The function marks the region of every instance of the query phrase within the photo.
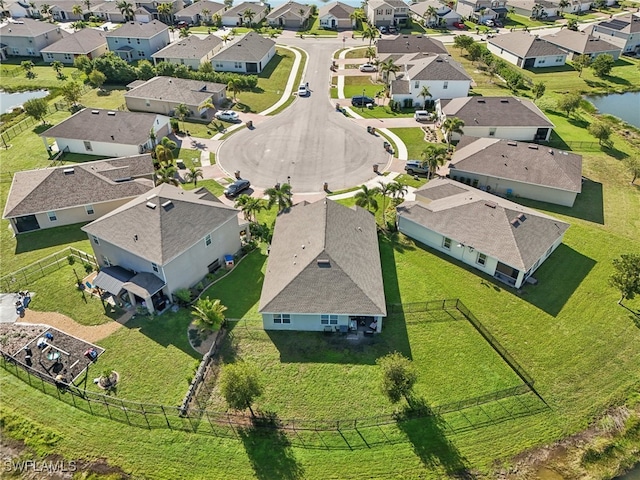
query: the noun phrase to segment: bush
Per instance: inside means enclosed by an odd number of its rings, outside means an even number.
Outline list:
[[[75,257],[73,255],[69,255],[67,258],[69,265],[74,265],[75,263]]]
[[[81,104],[77,103],[72,105],[69,108],[69,112],[73,114],[74,114],[81,110],[85,108],[85,106]]]
[[[179,122],[177,118],[171,118],[170,121],[171,128],[173,132],[179,132]]]
[[[185,306],[189,304],[192,298],[191,292],[189,289],[183,288],[182,289],[175,290],[174,295],[177,299],[179,304],[183,306]]]
[[[91,264],[87,263],[85,263],[84,266],[85,271],[88,275],[89,274],[94,270],[94,268]]]
[[[202,291],[204,288],[203,282],[199,282],[195,287],[198,291]]]

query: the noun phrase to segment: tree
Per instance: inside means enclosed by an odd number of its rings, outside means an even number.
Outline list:
[[[86,21],[82,20],[79,20],[72,23],[71,26],[74,30],[75,31],[81,30],[82,29],[87,28],[88,24]]]
[[[40,8],[40,11],[44,20],[49,19],[52,11],[52,7],[50,5],[46,4],[42,4]]]
[[[429,89],[427,85],[423,85],[418,96],[419,97],[423,97],[424,103],[424,107],[426,110],[427,106],[427,98],[432,96]]]
[[[227,309],[227,307],[221,304],[219,299],[212,300],[207,297],[205,298],[200,298],[195,304],[192,313],[194,320],[194,324],[201,328],[215,331],[219,329],[225,319],[224,313]]]
[[[22,68],[25,72],[27,78],[29,79],[33,79],[37,77],[37,75],[33,70],[33,69],[35,65],[34,64],[31,60],[21,61],[21,66]]]
[[[134,14],[135,10],[132,4],[125,0],[120,0],[116,5],[116,7],[124,17],[125,21],[129,21],[134,19]]]
[[[476,43],[471,43],[466,49],[468,54],[468,58],[472,61],[472,63],[478,60],[482,57],[483,51],[483,50],[480,44]]]
[[[225,9],[229,9],[233,6],[234,0],[224,0]]]
[[[361,190],[355,194],[355,204],[370,211],[377,211],[379,208],[376,196],[381,191],[377,188],[369,188],[365,185],[361,185]]]
[[[563,15],[566,8],[570,6],[570,2],[567,0],[560,0],[560,3],[559,1],[558,5],[562,14]]]
[[[440,166],[444,164],[446,159],[447,147],[437,144],[430,144],[422,151],[421,156],[426,164],[429,166],[429,179],[433,178],[433,173]]]
[[[185,180],[188,182],[193,182],[195,188],[197,186],[197,182],[198,178],[203,179],[203,173],[202,169],[192,166],[193,167],[189,167],[188,171],[185,175]]]
[[[363,9],[361,8],[356,8],[350,15],[350,19],[355,22],[355,27],[357,28],[361,28],[363,24],[366,20],[366,15]]]
[[[618,258],[612,260],[615,272],[610,276],[609,281],[610,285],[618,289],[621,294],[618,304],[622,305],[622,302],[627,299],[633,299],[636,294],[640,294],[640,254],[623,254]]]
[[[201,11],[202,19],[203,22],[207,23],[211,21],[210,15],[212,11],[206,8]]]
[[[380,64],[380,69],[383,74],[383,76],[388,87],[390,81],[390,74],[393,73],[395,79],[397,73],[402,68],[396,64],[395,64],[393,58],[389,58]]]
[[[252,25],[253,18],[255,17],[256,13],[248,7],[242,14],[242,18],[245,20],[249,27],[253,26]]]
[[[179,38],[185,38],[189,37],[191,33],[189,29],[187,28],[181,28],[179,32]]]
[[[368,26],[370,27],[365,28],[362,34],[362,37],[363,41],[367,39],[369,40],[369,46],[371,47],[373,41],[378,38],[380,34],[377,28],[373,26]]]
[[[56,76],[58,80],[64,80],[66,77],[62,72],[64,65],[61,61],[55,60],[57,61],[52,62],[51,66],[56,73]]]
[[[88,76],[88,80],[91,85],[98,89],[101,89],[102,85],[106,82],[106,78],[105,74],[98,70],[94,69]]]
[[[139,61],[136,68],[137,77],[141,80],[148,80],[156,76],[156,72],[155,68],[152,63],[148,60],[144,59]]]
[[[185,122],[185,118],[189,116],[191,112],[187,105],[183,103],[176,106],[176,107],[174,111],[175,116],[181,121],[183,122],[183,127],[186,130]]]
[[[365,55],[369,61],[370,62],[376,57],[377,53],[375,48],[370,46],[369,48],[368,46],[365,52]]]
[[[579,94],[574,92],[575,93],[569,93],[560,97],[557,103],[557,108],[558,108],[566,113],[569,118],[570,114],[580,106],[582,99]]]
[[[71,81],[73,82],[69,82],[62,86],[61,93],[63,97],[68,104],[72,105],[76,104],[79,100],[82,94],[80,85],[78,83]]]
[[[169,2],[164,3],[160,3],[157,8],[158,13],[164,23],[168,25],[173,24],[173,20],[172,16],[173,12],[173,4]]]
[[[246,194],[242,194],[236,199],[235,203],[235,207],[240,209],[243,213],[245,219],[251,222],[256,222],[256,216],[258,212],[265,208],[264,202],[261,199],[252,197]]]
[[[231,34],[229,33],[223,35],[219,38],[223,41],[224,46],[231,38]]]
[[[157,162],[161,164],[168,164],[172,165],[174,157],[173,152],[177,147],[176,143],[167,137],[163,137],[160,142],[155,148],[155,153]]]
[[[386,183],[378,180],[379,187],[376,187],[382,197],[382,214],[383,224],[386,230],[387,223],[386,218],[387,197],[391,195],[392,191],[392,187],[390,187],[390,183]]]
[[[203,80],[208,78],[212,75],[214,74],[214,70],[213,66],[211,62],[203,61],[200,65],[198,69],[198,73],[202,76]]]
[[[90,13],[91,13],[91,9],[92,1],[90,0],[84,0],[83,3],[86,7],[86,10]]]
[[[596,120],[588,126],[588,132],[599,140],[599,145],[608,144],[612,131],[610,125],[600,120]]]
[[[391,181],[389,185],[390,192],[394,200],[399,199],[403,199],[408,192],[408,186],[398,181]]]
[[[212,23],[218,27],[222,26],[222,16],[218,13],[217,13],[213,15],[211,19]]]
[[[576,19],[575,18],[571,18],[567,21],[566,26],[567,30],[578,31],[578,23]]]
[[[249,409],[252,417],[256,418],[252,408],[253,401],[263,393],[263,387],[261,383],[258,369],[254,365],[245,362],[229,363],[222,367],[220,375],[220,390],[230,408],[241,410]]]
[[[382,377],[381,380],[381,390],[389,399],[393,403],[397,403],[403,397],[409,401],[411,392],[418,378],[417,370],[410,360],[398,352],[394,352],[381,357],[376,360],[377,365],[381,368]]]
[[[239,79],[237,78],[233,78],[231,79],[230,79],[227,85],[227,90],[233,93],[233,101],[236,102],[236,100],[237,94],[241,92],[241,84]]]
[[[462,49],[468,49],[469,46],[474,43],[474,39],[468,35],[462,34],[463,35],[459,35],[455,36],[454,41],[454,47],[459,48],[462,55]]]
[[[601,54],[596,57],[596,59],[591,63],[590,67],[594,70],[594,75],[601,78],[609,76],[614,65],[615,61],[612,55],[608,54]]]
[[[35,98],[27,101],[22,105],[24,109],[26,114],[31,117],[38,121],[42,120],[44,126],[45,122],[44,118],[48,112],[48,102],[43,98]]]
[[[633,177],[630,184],[634,184],[635,180],[640,176],[640,157],[627,157],[623,162],[625,166],[628,171]]]
[[[177,169],[174,165],[170,164],[165,164],[160,166],[156,172],[156,185],[167,184],[178,186],[180,183],[176,177]]]
[[[580,79],[583,69],[588,67],[591,63],[591,59],[590,56],[586,55],[580,55],[576,57],[574,57],[573,64],[574,69],[575,69],[580,72],[579,73],[579,77]]]
[[[81,56],[76,57],[74,61],[74,67],[83,72],[87,75],[94,69],[94,65],[92,60],[88,56],[84,55],[79,55]]]
[[[546,90],[546,85],[544,82],[540,81],[540,82],[535,83],[532,88],[532,92],[534,96],[534,101],[536,101],[541,98],[544,94]]]
[[[456,117],[450,117],[443,122],[442,126],[447,144],[450,146],[452,138],[452,134],[456,134],[461,135],[463,134],[464,121]]]
[[[437,22],[438,17],[436,8],[432,6],[429,6],[426,11],[424,16],[426,20],[427,25],[429,26],[433,26],[433,24]]]
[[[83,16],[83,10],[81,5],[73,5],[72,9],[72,13],[75,15]]]
[[[107,52],[107,53],[93,60],[94,69],[100,71],[105,75],[106,79],[105,83],[114,83],[125,84],[137,79],[136,68],[113,52]]]
[[[279,184],[271,188],[266,189],[263,193],[269,197],[268,204],[268,209],[272,209],[273,205],[278,205],[278,215],[292,206],[292,194],[291,187],[287,182],[281,185]]]

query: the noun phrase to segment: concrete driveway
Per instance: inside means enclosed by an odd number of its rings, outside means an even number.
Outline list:
[[[287,44],[294,44],[306,50],[308,54],[307,70],[302,81],[309,82],[310,96],[296,99],[291,106],[281,113],[261,123],[251,130],[245,129],[233,135],[223,143],[217,153],[217,161],[220,167],[229,174],[239,169],[243,178],[248,178],[256,187],[267,188],[278,182],[283,183],[289,179],[295,193],[322,191],[324,181],[334,191],[361,184],[374,177],[373,164],[378,164],[381,171],[391,159],[383,147],[383,138],[369,134],[365,127],[337,112],[328,95],[331,73],[330,68],[333,52],[339,47],[336,41],[324,41],[320,39],[287,39]]]

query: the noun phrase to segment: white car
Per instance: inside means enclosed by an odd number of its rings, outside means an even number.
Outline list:
[[[362,72],[375,72],[377,71],[377,67],[374,65],[366,63],[360,66],[359,69]]]
[[[309,94],[309,90],[307,89],[306,84],[303,83],[299,85],[298,92],[298,96],[301,97],[305,97]]]
[[[489,19],[484,22],[485,25],[489,27],[495,27],[495,23],[494,21]]]
[[[429,121],[433,119],[433,114],[425,110],[418,110],[414,113],[414,117],[416,121],[421,122],[425,122]]]
[[[240,119],[238,113],[234,111],[228,110],[222,110],[224,111],[219,111],[214,114],[215,118],[225,121],[230,122],[238,122]]]

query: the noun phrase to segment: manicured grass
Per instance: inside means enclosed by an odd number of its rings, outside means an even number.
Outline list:
[[[334,30],[328,30],[320,27],[320,21],[318,15],[310,17],[307,22],[307,27],[301,31],[305,36],[308,35],[328,37],[338,37],[338,32]]]
[[[363,46],[365,47],[360,47],[350,50],[344,54],[346,59],[355,58],[366,58],[366,53],[368,46]]]
[[[86,274],[82,264],[78,261],[73,266],[67,265],[29,284],[28,289],[36,293],[30,305],[33,310],[45,312],[58,312],[68,316],[77,322],[84,325],[99,325],[119,318],[123,312],[120,308],[111,306],[107,304],[103,305],[99,298],[77,289],[77,278],[82,279]]]
[[[306,65],[308,58],[307,53],[303,50],[298,48],[290,47],[295,49],[301,56],[301,62],[295,77],[294,86],[302,84],[302,75],[304,74]],[[289,106],[297,97],[292,94],[282,105],[270,113],[269,115],[276,115],[281,112]]]
[[[413,117],[415,110],[413,109],[403,109],[399,112],[393,111],[387,106],[376,106],[371,109],[366,109],[359,113],[362,117],[375,119],[380,118],[408,118]]]
[[[393,128],[389,130],[399,136],[402,140],[407,148],[409,159],[421,159],[422,152],[429,143],[424,140],[424,132],[421,128],[417,127],[415,128]]]
[[[345,76],[344,81],[344,94],[345,98],[350,98],[359,95],[365,95],[375,99],[376,94],[380,94],[384,93],[385,87],[383,83],[374,83],[374,77],[364,76]]]
[[[217,197],[224,193],[224,187],[214,180],[210,179],[199,179],[196,187],[194,187],[193,183],[186,183],[181,186],[186,190],[190,190],[196,188],[204,187]]]
[[[40,56],[40,61],[36,58],[21,58],[17,59],[13,58],[3,62],[3,73],[1,76],[0,86],[5,90],[24,89],[31,89],[35,90],[43,88],[48,89],[61,87],[64,82],[72,81],[82,82],[84,78],[84,74],[77,75],[79,71],[75,68],[70,66],[66,66],[62,69],[62,73],[67,77],[64,81],[59,80],[56,73],[50,65],[43,62]],[[20,62],[24,60],[31,60],[36,65],[32,71],[36,74],[36,78],[30,79],[26,78],[26,73],[20,66]],[[4,74],[5,68],[10,72],[20,72],[15,77],[8,74]],[[78,78],[74,79],[74,73]]]
[[[174,159],[182,159],[187,167],[188,168],[194,166],[200,167],[201,152],[198,150],[194,150],[186,148],[180,148],[178,152],[174,154]]]
[[[396,177],[396,181],[403,184],[414,188],[418,188],[424,185],[427,181],[426,177],[422,176],[417,177],[417,179],[413,176],[405,174],[401,174]]]
[[[526,27],[529,28],[542,27],[554,24],[556,21],[546,21],[533,19],[525,16],[514,13],[508,13],[503,25],[504,28],[522,28]]]
[[[125,106],[124,94],[128,91],[123,86],[104,86],[101,91],[94,89],[89,91],[80,98],[80,103],[86,106],[94,108],[112,109],[114,110]]]

